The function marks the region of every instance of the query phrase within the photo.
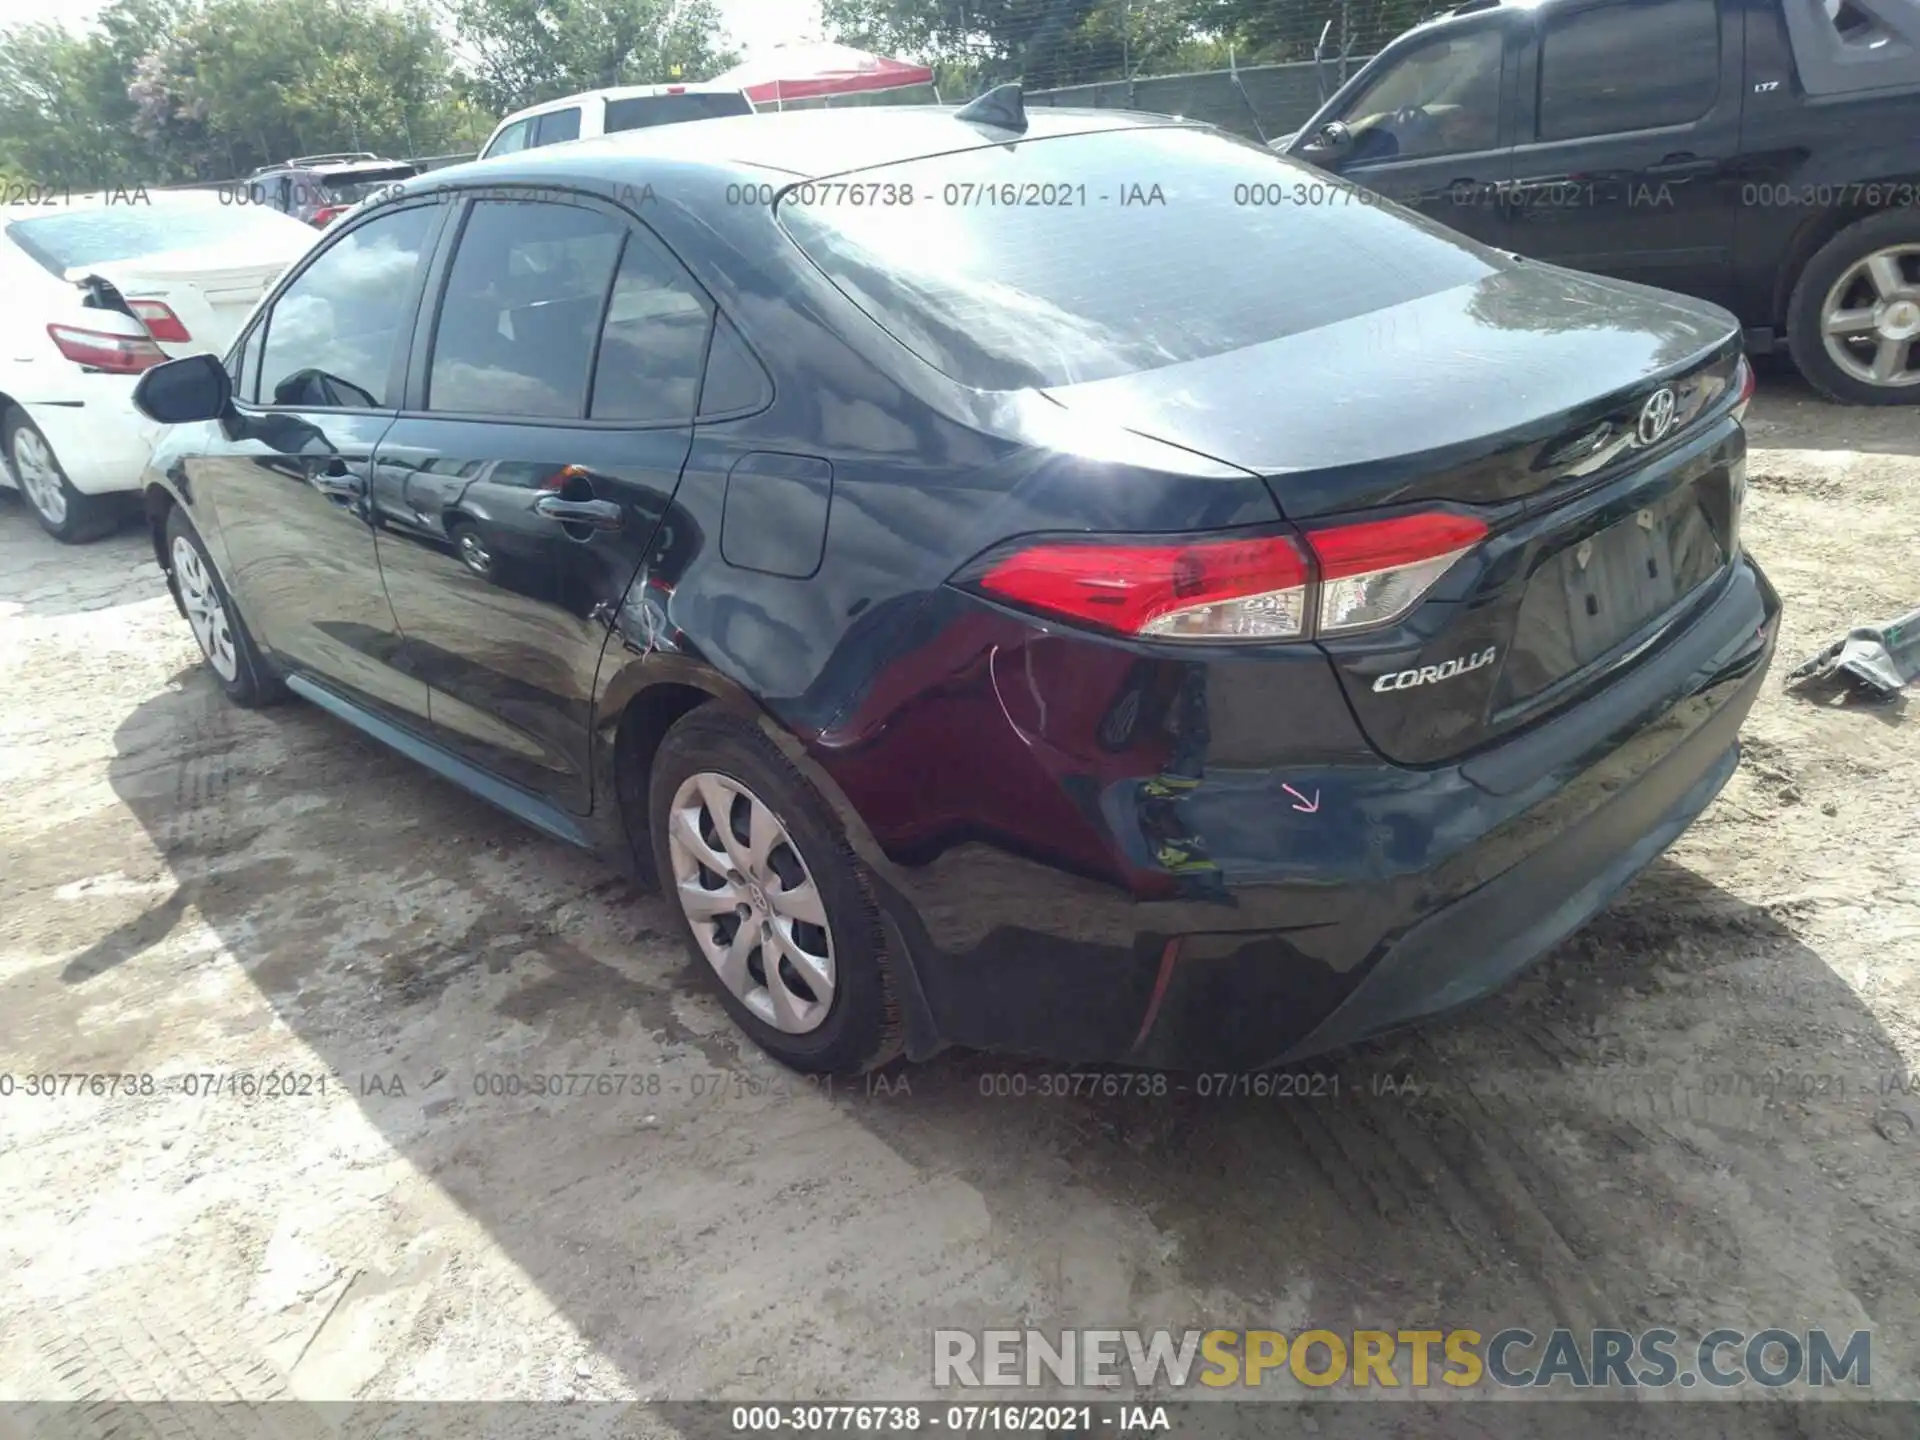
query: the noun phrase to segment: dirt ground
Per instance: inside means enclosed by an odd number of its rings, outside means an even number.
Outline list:
[[[891,1072],[883,1088],[803,1085],[744,1046],[680,953],[662,904],[302,704],[250,715],[217,696],[138,532],[66,550],[0,495],[0,1074],[18,1078],[0,1114],[0,1398],[607,1399],[929,1397],[935,1326],[1355,1326],[1873,1329],[1874,1395],[1920,1397],[1920,728],[1913,709],[1825,708],[1782,694],[1778,677],[1834,634],[1920,605],[1920,413],[1835,409],[1771,374],[1754,411],[1748,542],[1787,599],[1781,656],[1724,797],[1628,894],[1505,995],[1466,1014],[1338,1059],[1337,1099],[991,1099],[989,1076],[1047,1069],[958,1054]],[[23,1077],[44,1072],[155,1076],[153,1094],[29,1096]],[[625,1095],[488,1095],[487,1086],[576,1071],[627,1075]],[[1429,1390],[1412,1434],[1484,1434]],[[238,1074],[311,1077],[274,1096],[235,1094]]]

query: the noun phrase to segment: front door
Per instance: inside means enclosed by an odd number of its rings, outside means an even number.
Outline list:
[[[406,409],[375,454],[377,492],[386,497],[377,539],[381,565],[405,640],[403,665],[428,686],[434,738],[497,776],[580,814],[591,808],[589,751],[595,674],[611,621],[673,495],[688,450],[711,317],[708,300],[649,231],[613,206],[544,193],[539,201],[486,197],[470,204],[445,273],[442,298],[423,312]]]
[[[1294,150],[1301,157],[1488,244],[1505,243],[1504,187],[1510,174],[1511,154],[1502,134],[1504,103],[1513,63],[1504,17],[1494,13],[1473,27],[1453,28],[1387,61],[1331,119],[1345,126],[1344,149],[1327,150],[1314,134],[1303,135]]]
[[[1515,148],[1510,203],[1513,249],[1526,256],[1730,304],[1736,299],[1731,255],[1741,185],[1737,167],[1743,88],[1744,29],[1732,13],[1723,20],[1716,0],[1599,0],[1542,16],[1539,44],[1526,58],[1520,89],[1524,143]]]
[[[421,277],[444,207],[427,204],[378,213],[339,236],[305,266],[257,321],[238,350],[234,414],[217,423],[218,439],[187,466],[194,503],[213,512],[224,556],[225,578],[254,637],[285,668],[306,673],[362,704],[415,723],[425,722],[426,687],[396,667],[399,640],[395,618],[383,586],[370,521],[369,479],[376,446],[393,422]]]

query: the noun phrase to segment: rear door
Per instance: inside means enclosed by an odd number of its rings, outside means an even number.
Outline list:
[[[441,744],[504,779],[579,814],[590,808],[589,736],[595,672],[612,618],[674,493],[688,450],[713,311],[704,295],[652,233],[623,211],[587,197],[522,199],[503,189],[471,202],[417,331],[407,407],[378,449],[376,489],[403,508],[379,533],[380,563],[406,640],[405,665],[429,686],[433,734]]]
[[[1473,24],[1449,28],[1393,58],[1359,89],[1336,116],[1352,134],[1352,147],[1338,158],[1316,151],[1310,134],[1296,153],[1363,186],[1488,243],[1505,243],[1505,212],[1500,202],[1510,170],[1511,97],[1523,32],[1495,12]]]
[[[1745,34],[1734,11],[1723,16],[1715,0],[1591,0],[1538,15],[1539,43],[1526,57],[1520,86],[1522,123],[1527,139],[1516,148],[1509,204],[1513,248],[1524,255],[1727,303],[1735,299],[1731,260],[1739,187],[1737,169]]]

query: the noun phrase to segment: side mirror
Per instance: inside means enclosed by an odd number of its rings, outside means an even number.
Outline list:
[[[1351,131],[1343,122],[1331,121],[1321,127],[1305,144],[1302,152],[1316,159],[1337,161],[1347,156],[1353,148],[1353,136]]]
[[[150,419],[167,425],[217,419],[228,413],[232,398],[231,380],[223,362],[211,354],[199,354],[166,362],[143,372],[132,394],[136,408]]]

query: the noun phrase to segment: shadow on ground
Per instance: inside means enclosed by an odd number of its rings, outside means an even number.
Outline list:
[[[1888,1373],[1902,1340],[1913,1341],[1920,1263],[1907,1196],[1919,1175],[1911,1076],[1873,1015],[1788,924],[1668,860],[1503,998],[1249,1091],[1190,1078],[1129,1095],[1041,1064],[957,1054],[832,1089],[797,1085],[742,1047],[675,947],[663,905],[299,704],[256,717],[227,708],[203,676],[188,671],[119,726],[110,781],[180,881],[173,893],[65,963],[57,985],[90,994],[138,966],[191,906],[221,939],[286,1024],[338,1075],[404,1073],[408,1094],[356,1098],[396,1151],[440,1185],[640,1394],[694,1373],[733,1398],[860,1389],[861,1364],[820,1375],[824,1333],[919,1366],[934,1327],[1109,1325],[1587,1327],[1877,1325]],[[587,1066],[714,1078],[724,1103],[539,1102],[481,1095],[465,1076]],[[1410,1435],[1486,1434],[1484,1419],[1417,1406],[1392,1417]],[[975,1195],[986,1225],[961,1234],[941,1219],[954,1194]],[[1381,1417],[1330,1410],[1324,1433],[1382,1434]],[[0,1007],[60,1004],[52,992],[3,995]],[[901,1176],[898,1195],[862,1188],[873,1170]]]

